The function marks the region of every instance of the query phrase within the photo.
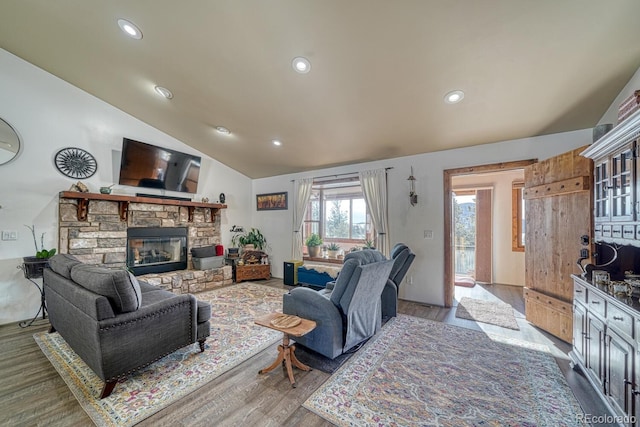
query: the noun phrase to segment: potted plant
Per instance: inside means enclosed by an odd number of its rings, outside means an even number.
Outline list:
[[[320,258],[320,248],[323,242],[319,235],[315,233],[311,233],[307,238],[305,242],[308,250],[309,256],[313,258]]]
[[[24,225],[31,230],[36,252],[35,256],[23,257],[24,271],[25,277],[32,278],[42,277],[43,269],[48,265],[48,259],[56,254],[56,249],[44,249],[44,231],[41,235],[40,251],[38,248],[35,231],[35,225],[30,226]]]
[[[262,233],[256,228],[251,228],[250,231],[238,237],[238,242],[246,249],[265,250],[267,243],[266,239]]]
[[[340,250],[340,246],[337,243],[333,242],[327,246],[327,254],[329,258],[336,259],[338,254]]]
[[[369,249],[376,250],[375,245],[373,240],[365,240],[364,247],[363,249]]]

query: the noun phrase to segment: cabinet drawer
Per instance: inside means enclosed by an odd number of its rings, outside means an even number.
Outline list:
[[[612,226],[611,237],[616,238],[622,238],[622,225],[614,225]]]
[[[584,305],[586,305],[587,301],[587,288],[584,286],[574,281],[574,300],[580,302]]]
[[[633,225],[624,225],[623,228],[623,238],[628,239],[634,239],[635,237],[635,226]]]
[[[588,300],[588,307],[590,311],[598,314],[601,318],[605,318],[606,310],[606,304],[607,306],[606,300],[595,294],[591,293]]]
[[[633,338],[633,326],[634,320],[632,316],[610,303],[607,308],[607,322],[608,326],[612,327],[627,335],[629,338]]]
[[[602,226],[602,236],[605,237],[611,237],[612,235],[612,228],[610,224],[607,224]]]
[[[594,227],[594,233],[595,237],[602,237],[602,224],[595,224]]]

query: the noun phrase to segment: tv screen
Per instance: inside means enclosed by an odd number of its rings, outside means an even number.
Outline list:
[[[125,138],[123,138],[119,184],[137,187],[152,188],[196,194],[201,161],[200,157]]]

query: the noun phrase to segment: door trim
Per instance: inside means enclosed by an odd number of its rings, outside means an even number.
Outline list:
[[[452,203],[452,176],[467,175],[482,173],[498,172],[516,169],[524,169],[525,167],[537,162],[537,158],[519,161],[505,162],[483,165],[443,170],[444,200],[444,301],[445,307],[452,307],[454,298],[455,287],[453,244]]]

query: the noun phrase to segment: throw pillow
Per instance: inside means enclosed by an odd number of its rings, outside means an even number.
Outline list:
[[[57,254],[49,259],[49,266],[53,271],[62,276],[68,279],[71,279],[70,273],[72,268],[76,265],[81,264],[79,260],[73,256],[68,254]]]
[[[81,286],[93,292],[107,297],[116,313],[122,313],[135,311],[141,306],[141,295],[140,286],[136,278],[129,272],[125,270],[113,270],[97,266],[82,264],[74,266],[71,270],[71,279]]]

